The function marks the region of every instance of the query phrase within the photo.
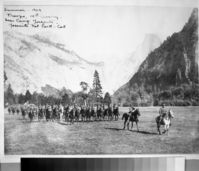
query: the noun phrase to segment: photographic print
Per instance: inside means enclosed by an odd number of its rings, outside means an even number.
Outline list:
[[[199,120],[198,113],[199,109],[198,40],[198,7],[130,6],[99,5],[97,6],[87,5],[3,5],[3,39],[4,73],[4,151],[5,155],[63,155],[138,154],[199,154]]]

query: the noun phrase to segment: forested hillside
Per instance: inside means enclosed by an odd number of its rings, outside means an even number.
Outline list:
[[[146,59],[140,66],[138,72],[131,78],[129,82],[119,89],[114,95],[114,100],[118,102],[122,102],[128,105],[132,103],[136,105],[141,105],[139,104],[148,105],[157,105],[164,101],[170,105],[198,105],[199,90],[198,59],[198,10],[199,9],[195,8],[192,13],[188,21],[179,33],[175,33],[162,43],[160,47],[151,52]]]

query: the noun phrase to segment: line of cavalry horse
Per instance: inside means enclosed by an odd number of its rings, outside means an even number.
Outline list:
[[[93,107],[89,107],[81,106],[81,107],[65,105],[67,106],[58,105],[50,106],[51,105],[44,106],[40,106],[38,107],[34,105],[21,105],[20,107],[14,106],[9,106],[8,109],[8,113],[14,115],[16,112],[17,114],[21,113],[24,120],[26,115],[27,115],[30,120],[30,122],[37,121],[41,121],[45,119],[47,121],[55,122],[56,121],[61,122],[66,121],[64,122],[69,122],[70,124],[74,124],[74,122],[83,122],[104,121],[114,121],[112,120],[118,121],[118,117],[120,116],[119,109],[117,106],[114,106],[113,109],[109,106],[105,108],[101,106],[97,109]],[[168,136],[169,134],[169,128],[171,124],[171,119],[175,117],[174,116],[173,111],[169,109],[163,116],[161,121],[158,120],[160,120],[160,116],[156,116],[155,120],[157,124],[157,131],[160,135],[167,132]],[[122,116],[122,120],[124,120],[124,125],[123,129],[127,128],[129,131],[129,126],[131,122],[131,131],[133,128],[133,122],[135,122],[137,126],[137,131],[139,131],[139,125],[138,127],[139,117],[141,116],[139,108],[135,109],[136,108],[130,107],[128,112],[123,114]],[[160,126],[162,125],[164,126],[164,130],[162,133],[160,130]]]

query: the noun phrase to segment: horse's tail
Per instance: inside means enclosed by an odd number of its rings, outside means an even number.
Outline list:
[[[156,123],[158,123],[158,117],[155,118]]]

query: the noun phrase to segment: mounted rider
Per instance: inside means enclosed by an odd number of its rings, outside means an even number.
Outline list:
[[[162,103],[162,106],[159,111],[159,117],[158,124],[160,125],[163,118],[167,113],[167,110],[165,109],[165,105],[166,104]]]
[[[63,115],[64,109],[61,103],[59,106],[59,117],[60,121],[62,121],[62,117]]]
[[[116,115],[117,114],[119,114],[119,110],[118,105],[115,104],[114,107],[113,113]]]

